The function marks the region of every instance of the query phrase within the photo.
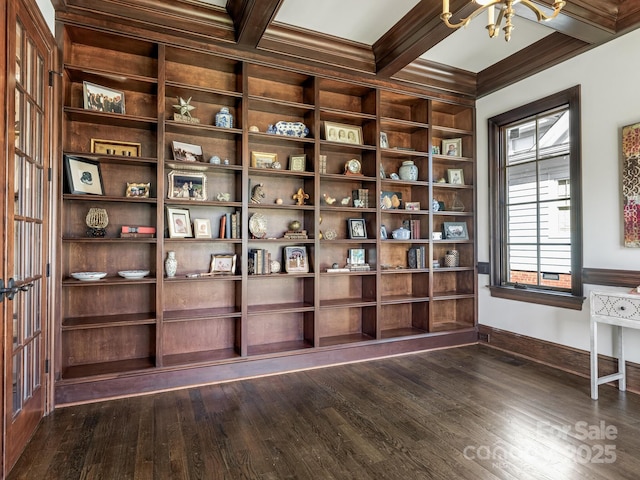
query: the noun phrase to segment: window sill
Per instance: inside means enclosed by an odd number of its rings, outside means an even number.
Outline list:
[[[508,286],[489,286],[492,297],[502,298],[507,299],[550,306],[578,310],[582,310],[582,306],[585,300],[585,296],[577,296],[567,293],[563,293],[531,289],[518,289]]]

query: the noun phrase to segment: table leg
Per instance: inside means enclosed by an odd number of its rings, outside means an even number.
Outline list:
[[[590,354],[591,374],[591,397],[594,401],[598,399],[598,370],[597,337],[597,323],[591,318],[591,335],[590,342],[591,350]]]
[[[626,391],[626,363],[624,354],[623,331],[623,327],[618,325],[618,370],[622,377],[619,380],[619,391]]]

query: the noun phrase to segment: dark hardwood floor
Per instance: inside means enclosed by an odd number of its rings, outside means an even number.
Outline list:
[[[640,396],[621,392],[610,386],[601,386],[599,402],[590,400],[588,379],[571,375],[478,345],[397,357],[127,399],[58,409],[43,422],[9,477],[13,479],[269,479],[403,479],[520,479],[637,479],[640,466]]]

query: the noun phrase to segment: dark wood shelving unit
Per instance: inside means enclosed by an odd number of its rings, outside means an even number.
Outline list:
[[[476,193],[474,109],[462,98],[459,104],[385,82],[361,81],[291,70],[275,63],[217,53],[206,48],[138,38],[61,23],[60,47],[63,53],[62,124],[62,155],[86,158],[101,165],[105,196],[65,193],[64,171],[58,177],[60,196],[59,276],[56,283],[60,301],[55,338],[57,352],[55,401],[60,405],[276,372],[476,341],[477,295],[475,227]],[[126,115],[83,109],[83,82],[87,81],[125,92]],[[168,238],[167,207],[189,210],[191,218],[209,220],[213,238]],[[204,200],[169,198],[168,173],[173,170],[206,176],[208,197]],[[91,153],[91,139],[140,143],[141,156],[123,157]],[[105,238],[85,237],[84,215],[93,205],[107,209],[110,221]],[[324,121],[360,128],[362,145],[325,140]],[[282,272],[260,275],[249,273],[248,258],[252,249],[261,249],[281,264]],[[310,271],[285,273],[284,247],[305,247]],[[236,255],[235,273],[194,278],[188,276],[208,272],[212,255]],[[172,141],[202,146],[204,162],[186,162],[173,159]],[[326,272],[335,263],[343,267],[352,249],[363,249],[370,271]],[[445,222],[466,222],[469,240],[432,239]],[[310,131],[304,138],[267,133],[268,126],[281,122],[303,123]],[[155,238],[119,238],[120,225],[148,225],[157,228]],[[200,124],[174,120],[177,98],[190,99]],[[381,225],[389,232],[413,221],[417,238],[394,240],[380,238]],[[240,216],[237,238],[220,238],[220,218],[234,213]],[[151,182],[151,198],[135,199],[125,197],[126,182]],[[281,168],[258,168],[252,165],[252,152],[275,154]],[[266,238],[252,238],[248,223],[255,213],[267,217]],[[434,153],[443,140],[460,139],[463,157]],[[418,180],[390,179],[407,160],[418,166]],[[107,271],[106,278],[84,283],[69,277],[75,271]],[[381,191],[400,193],[402,208],[381,208]],[[459,251],[460,266],[432,268],[450,249]],[[215,127],[215,115],[225,106],[234,116],[233,128]],[[363,219],[367,238],[349,238],[348,220]],[[164,264],[168,251],[174,251],[179,264],[175,277],[166,278]],[[465,184],[438,183],[451,168],[463,170]],[[149,276],[134,281],[118,277],[118,270],[150,269]],[[308,235],[298,240],[282,236],[294,219]],[[413,246],[422,250],[424,264],[410,269],[407,251]],[[251,187],[263,183],[266,197],[259,203],[251,203]],[[304,171],[289,170],[289,156],[306,156]],[[362,175],[345,175],[345,164],[355,158],[362,166]],[[357,207],[352,196],[368,191],[368,205]],[[310,196],[301,206],[292,197],[300,187]],[[387,134],[388,148],[379,147],[381,131]],[[432,200],[444,202],[445,210],[433,211]],[[405,202],[419,202],[418,210],[404,209]],[[214,154],[228,164],[207,163]],[[463,211],[450,208],[456,201],[464,205]],[[336,239],[325,238],[330,229]]]

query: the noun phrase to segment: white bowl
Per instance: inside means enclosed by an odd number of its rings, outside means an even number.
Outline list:
[[[83,281],[95,281],[103,278],[108,274],[105,272],[75,272],[70,274],[74,278]]]
[[[142,278],[149,274],[151,272],[148,270],[126,270],[124,271],[119,271],[118,274],[122,277],[126,278],[127,279],[137,279]]]

